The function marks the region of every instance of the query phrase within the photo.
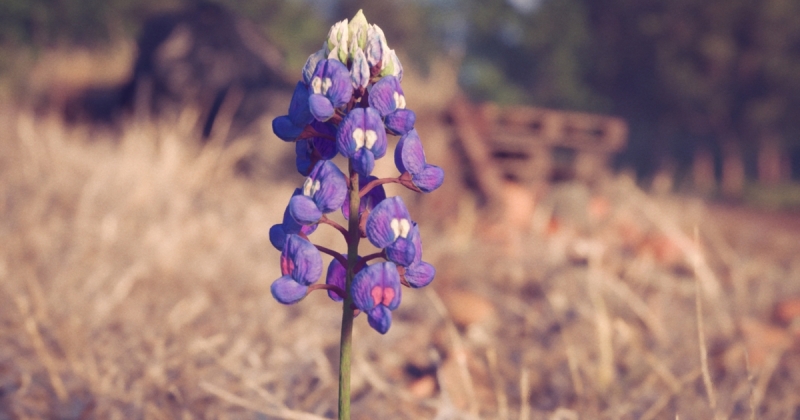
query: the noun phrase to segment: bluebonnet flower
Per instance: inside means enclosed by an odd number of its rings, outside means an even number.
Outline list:
[[[350,73],[346,66],[339,61],[331,59],[319,61],[308,86],[309,92],[309,105],[311,114],[319,121],[326,121],[332,117],[335,113],[335,109],[347,104],[351,100],[353,89]]]
[[[406,185],[411,188],[415,187],[422,192],[430,192],[442,185],[444,178],[444,172],[440,167],[433,165],[427,163],[420,139],[416,130],[412,130],[401,137],[395,150],[395,163],[401,174],[408,172],[411,176],[411,181],[412,185]]]
[[[280,258],[282,276],[272,283],[271,290],[273,297],[281,303],[288,304],[294,303],[302,299],[306,294],[309,286],[317,281],[322,273],[323,265],[321,255],[314,245],[307,240],[293,234],[288,236]]]
[[[359,208],[359,217],[366,211],[371,211],[375,206],[386,198],[386,193],[384,188],[382,185],[378,185],[370,190],[368,193],[361,198]],[[359,189],[362,189],[369,183],[379,178],[373,176],[367,177],[359,177]],[[349,219],[349,202],[345,201],[342,206],[342,213],[345,219]]]
[[[387,259],[403,266],[408,266],[413,262],[416,255],[415,245],[409,236],[413,224],[408,211],[401,198],[396,196],[384,200],[376,206],[368,216],[365,229],[368,240],[375,246],[386,250]]]
[[[295,145],[296,153],[296,164],[298,171],[301,175],[307,176],[319,161],[324,160],[331,160],[336,156],[337,152],[336,144],[334,139],[336,134],[336,128],[328,123],[314,121],[310,125],[314,132],[318,133],[319,135],[297,141]]]
[[[329,213],[341,207],[347,195],[347,182],[345,176],[337,166],[330,161],[319,161],[306,179],[301,195],[293,196],[289,204],[289,211],[292,217],[299,223],[303,225],[308,225],[316,223],[322,218],[323,214]]]
[[[374,161],[384,156],[387,148],[387,141],[383,122],[378,111],[371,107],[353,109],[342,122],[337,133],[337,147],[340,153],[348,158],[353,159],[355,171],[360,175],[366,177],[370,175],[374,167]]]
[[[291,141],[297,138],[302,132],[307,125],[313,121],[314,117],[311,113],[309,106],[309,91],[307,86],[302,82],[298,82],[295,89],[290,103],[288,115],[282,116],[274,119],[272,123],[273,131],[278,137],[285,141]]]
[[[354,278],[351,287],[354,305],[368,316],[368,324],[383,335],[390,329],[392,319],[391,312],[399,306],[401,299],[400,278],[395,264],[388,262],[383,262],[370,265],[359,272]]]
[[[399,80],[394,76],[385,76],[375,83],[369,92],[369,105],[378,110],[383,118],[387,129],[393,134],[398,135],[402,135],[407,133],[414,128],[415,118],[415,113],[406,108],[406,101]]]
[[[291,216],[288,205],[283,216],[283,220],[281,224],[277,224],[272,226],[269,231],[269,238],[272,245],[279,251],[283,250],[288,235],[293,234],[304,235],[306,236],[312,234],[318,226],[317,224],[303,226],[299,223]],[[292,196],[302,195],[302,190],[298,188],[294,192]]]
[[[390,329],[393,311],[400,303],[401,285],[416,288],[428,285],[435,276],[434,266],[422,260],[421,233],[400,197],[387,198],[383,183],[399,183],[417,192],[432,192],[444,182],[443,169],[427,162],[415,124],[416,114],[408,108],[402,87],[403,69],[395,51],[388,46],[383,31],[376,25],[370,25],[360,10],[353,19],[340,21],[333,25],[321,49],[309,56],[302,70],[302,79],[295,87],[288,114],[273,120],[273,130],[283,141],[295,141],[297,171],[307,176],[303,188],[295,191],[285,211],[282,223],[271,227],[269,240],[281,253],[281,277],[272,284],[272,294],[280,303],[294,303],[301,299],[312,289],[325,288],[331,300],[348,302],[343,315],[348,318],[351,309],[367,314],[369,325],[383,334]],[[311,244],[307,238],[322,222],[332,226],[342,233],[349,246],[357,245],[360,238],[365,237],[382,251],[363,257],[356,254],[342,255],[331,249]],[[376,161],[386,155],[388,134],[401,136],[394,157],[400,177],[380,179],[371,175]],[[322,271],[320,251],[334,257],[327,269],[326,286],[314,286]],[[331,161],[338,152],[348,159],[352,173],[345,174]],[[338,209],[351,222],[347,229],[324,215]],[[348,192],[358,196],[358,215],[351,215]],[[386,262],[366,264],[375,258],[384,258]],[[348,289],[348,271],[354,276]],[[359,185],[350,185],[356,177]],[[348,261],[357,261],[351,268]]]

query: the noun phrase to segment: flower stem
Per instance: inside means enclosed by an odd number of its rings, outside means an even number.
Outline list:
[[[339,420],[350,420],[350,380],[352,335],[354,312],[352,308],[353,300],[350,290],[355,271],[355,267],[358,259],[358,247],[360,239],[359,224],[359,207],[360,203],[358,175],[354,170],[352,158],[349,162],[349,172],[350,178],[349,187],[349,213],[348,228],[349,236],[347,240],[348,244],[347,271],[345,290],[347,292],[343,304],[343,310],[340,345],[339,387],[338,416]]]

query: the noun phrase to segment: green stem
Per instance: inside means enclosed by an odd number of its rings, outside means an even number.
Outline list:
[[[355,268],[358,258],[358,249],[360,237],[359,226],[359,207],[360,203],[358,174],[354,171],[352,159],[349,163],[350,180],[349,185],[349,199],[348,244],[346,287],[347,294],[343,302],[343,310],[340,345],[339,387],[338,416],[339,420],[350,420],[350,382],[352,335],[354,312],[352,306],[353,302],[352,293],[349,293],[355,272]]]

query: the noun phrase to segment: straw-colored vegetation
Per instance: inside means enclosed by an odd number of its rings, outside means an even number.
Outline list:
[[[800,229],[685,198],[647,195],[624,176],[597,181],[596,185],[564,184],[533,190],[508,186],[506,213],[489,218],[459,178],[457,158],[448,153],[447,130],[438,120],[421,122],[420,131],[431,133],[430,160],[448,165],[448,185],[412,205],[412,214],[422,223],[425,257],[439,269],[433,288],[405,292],[390,333],[381,337],[357,317],[354,342],[353,411],[357,419],[624,419],[795,418],[800,411],[800,359],[797,328],[770,318],[775,305],[800,294]],[[269,286],[279,275],[278,253],[268,242],[268,228],[281,220],[287,200],[300,179],[291,169],[293,150],[266,132],[224,148],[213,142],[201,147],[195,140],[196,115],[189,110],[168,123],[130,122],[117,134],[64,125],[57,117],[42,117],[6,103],[0,113],[0,419],[259,418],[316,419],[335,415],[340,308],[319,291],[295,306],[281,306],[270,297]],[[245,155],[256,155],[265,169],[251,179],[235,175],[235,163]],[[342,248],[341,238],[324,226],[312,237],[329,246]]]

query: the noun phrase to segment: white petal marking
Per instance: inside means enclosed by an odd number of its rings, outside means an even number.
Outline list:
[[[392,219],[390,223],[390,227],[392,230],[394,234],[394,236],[393,240],[399,237],[401,233],[401,232],[400,220],[396,218],[393,219]]]
[[[332,85],[332,81],[330,78],[326,78],[322,80],[321,85],[321,92],[323,95],[326,94]]]
[[[401,219],[399,222],[399,236],[403,238],[407,237],[411,227],[410,221],[407,219]]]
[[[321,187],[321,184],[319,180],[315,180],[312,187],[312,195],[319,191]]]
[[[311,197],[315,193],[312,191],[313,185],[313,180],[310,178],[306,178],[303,185],[303,195]]]
[[[311,84],[312,90],[314,94],[318,94],[322,93],[322,81],[319,76],[312,78]]]
[[[366,133],[366,138],[364,144],[370,150],[377,140],[378,136],[376,131],[374,130],[367,130]]]
[[[363,147],[365,143],[364,138],[365,137],[364,132],[361,128],[356,128],[353,132],[352,136],[354,140],[356,143],[356,150],[357,150]]]

